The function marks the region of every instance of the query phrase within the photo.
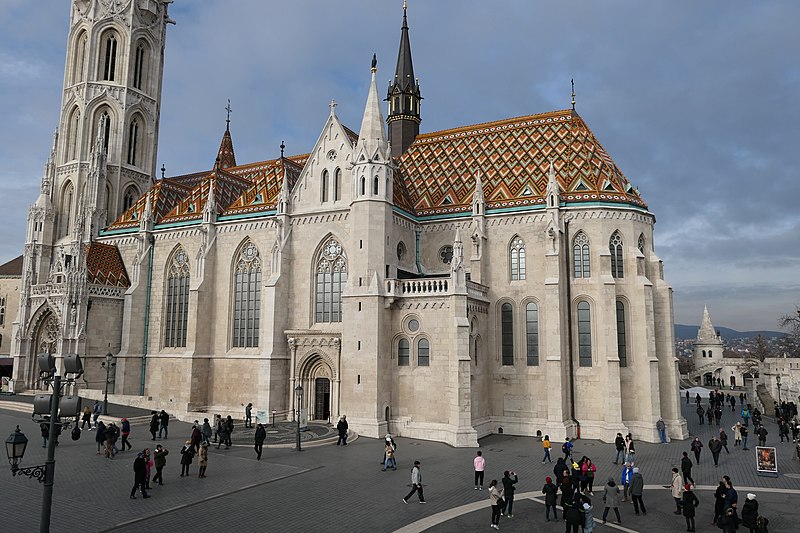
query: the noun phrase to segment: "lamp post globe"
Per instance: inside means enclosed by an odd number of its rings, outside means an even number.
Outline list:
[[[17,425],[15,431],[5,440],[8,460],[11,466],[12,472],[16,471],[24,455],[27,446],[28,440],[24,434],[20,430],[19,426]]]
[[[295,389],[296,399],[296,418],[297,422],[296,435],[296,451],[302,451],[301,447],[300,424],[301,406],[303,391],[302,385],[298,384]]]
[[[109,382],[111,368],[117,364],[113,360],[113,354],[109,352],[105,357],[105,361],[101,362],[101,366],[106,370],[106,375],[104,391],[103,410],[103,415],[107,415],[108,398],[108,394]]]

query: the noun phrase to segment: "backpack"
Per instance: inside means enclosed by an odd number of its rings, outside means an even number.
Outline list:
[[[562,452],[565,454],[567,454],[569,450],[566,442],[562,446]]]

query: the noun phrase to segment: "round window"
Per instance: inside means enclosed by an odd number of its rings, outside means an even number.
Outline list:
[[[417,332],[419,328],[419,324],[418,320],[414,319],[411,319],[408,323],[408,329],[412,332]]]
[[[445,264],[449,264],[452,262],[453,254],[453,247],[449,245],[441,248],[439,254],[441,261]]]

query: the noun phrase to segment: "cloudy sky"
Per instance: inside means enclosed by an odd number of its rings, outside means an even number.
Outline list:
[[[423,132],[569,107],[569,78],[575,78],[579,112],[657,215],[655,250],[665,262],[666,278],[673,285],[676,323],[698,324],[706,302],[716,324],[741,329],[776,329],[777,318],[800,303],[800,213],[799,130],[800,118],[799,1],[680,0],[644,2],[637,0],[409,0],[409,15],[415,71],[423,90]],[[332,96],[345,123],[357,130],[366,94],[372,53],[379,55],[379,80],[388,83],[396,60],[402,10],[402,0],[176,0],[169,10],[178,24],[168,28],[159,156],[171,175],[211,168],[224,126],[226,98],[233,100],[232,133],[239,163],[274,158],[283,139],[290,154],[310,150],[327,116]],[[0,264],[21,253],[27,206],[35,200],[60,106],[69,11],[68,0],[0,0]]]

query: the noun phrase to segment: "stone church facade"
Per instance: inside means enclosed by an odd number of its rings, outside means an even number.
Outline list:
[[[244,164],[237,162],[229,122],[210,170],[154,180],[168,2],[161,0],[77,0],[73,2],[61,122],[43,175],[41,196],[30,209],[19,311],[12,346],[18,387],[36,388],[35,353],[80,353],[91,385],[106,376],[99,362],[109,352],[116,356],[115,394],[151,397],[176,413],[201,410],[238,412],[245,403],[291,418],[296,407],[295,388],[302,386],[301,406],[315,420],[346,414],[353,430],[374,438],[386,432],[469,447],[491,432],[609,439],[626,429],[642,440],[656,441],[655,422],[662,416],[676,439],[688,434],[679,410],[671,293],[653,243],[655,217],[574,108],[420,135],[422,87],[414,74],[405,7],[395,76],[385,96],[378,93],[374,57],[359,132],[342,125],[333,102],[311,152]]]

